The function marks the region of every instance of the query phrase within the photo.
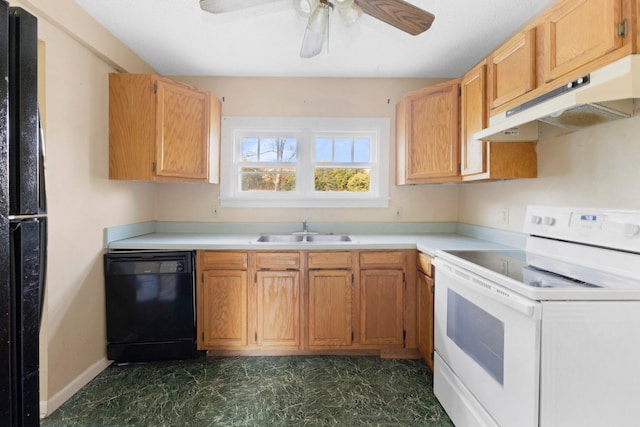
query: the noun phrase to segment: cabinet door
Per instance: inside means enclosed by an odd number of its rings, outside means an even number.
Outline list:
[[[236,348],[247,345],[247,272],[239,270],[206,270],[203,274],[204,279],[199,290],[198,301],[198,340],[199,348],[204,349]]]
[[[309,272],[309,347],[338,348],[352,346],[352,272],[348,270],[315,270]]]
[[[426,88],[407,94],[397,106],[397,172],[396,181],[398,185],[454,181],[458,180],[459,152],[459,85],[457,80],[453,83],[448,83]]]
[[[565,74],[622,46],[623,38],[618,32],[618,25],[622,19],[622,0],[569,0],[549,14],[544,24],[544,65],[545,81],[548,82]]]
[[[536,28],[521,32],[499,48],[488,59],[489,68],[489,105],[492,110],[534,89],[536,84]]]
[[[167,79],[157,78],[156,86],[156,176],[161,177],[201,179],[208,182],[210,108],[211,104],[208,93],[183,86]]]
[[[461,173],[463,176],[486,172],[486,142],[474,139],[472,135],[486,127],[486,119],[487,115],[486,106],[486,90],[485,86],[486,78],[486,65],[483,63],[466,74],[461,83],[461,133],[462,137],[461,152]]]
[[[422,272],[418,272],[418,287],[417,291],[418,295],[418,329],[417,333],[418,343],[418,348],[425,362],[433,373],[433,361],[432,357],[434,349],[434,313],[433,280]]]
[[[299,271],[260,271],[256,273],[257,285],[257,332],[256,343],[260,346],[279,346],[298,347],[300,343],[300,310]]]
[[[403,304],[404,274],[402,270],[362,270],[360,288],[360,323],[361,335],[360,344],[391,345],[403,345]]]

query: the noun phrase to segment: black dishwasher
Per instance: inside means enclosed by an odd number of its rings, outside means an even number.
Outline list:
[[[107,336],[107,358],[119,363],[126,362],[137,362],[168,359],[185,359],[197,356],[195,334],[194,252],[114,252],[105,254],[104,259]]]

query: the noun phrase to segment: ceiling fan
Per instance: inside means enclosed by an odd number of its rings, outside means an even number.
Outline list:
[[[307,58],[312,57],[320,53],[327,33],[330,11],[335,7],[338,11],[342,21],[345,25],[350,26],[364,13],[369,15],[412,35],[417,35],[429,29],[435,19],[434,15],[402,0],[293,0],[294,8],[301,14],[309,18],[302,45],[300,56]],[[275,2],[280,0],[200,0],[201,9],[216,14],[233,11]]]

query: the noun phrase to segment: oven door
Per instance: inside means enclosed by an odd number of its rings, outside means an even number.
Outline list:
[[[503,427],[514,426],[538,426],[538,411],[541,308],[540,303],[523,297],[469,271],[439,257],[434,262],[437,268],[435,304],[435,342],[436,360],[434,380],[435,394],[449,414],[456,426],[498,425]]]

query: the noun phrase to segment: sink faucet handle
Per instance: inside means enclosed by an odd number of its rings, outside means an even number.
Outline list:
[[[303,228],[303,232],[307,232],[308,230],[307,218],[303,218],[302,224]]]

